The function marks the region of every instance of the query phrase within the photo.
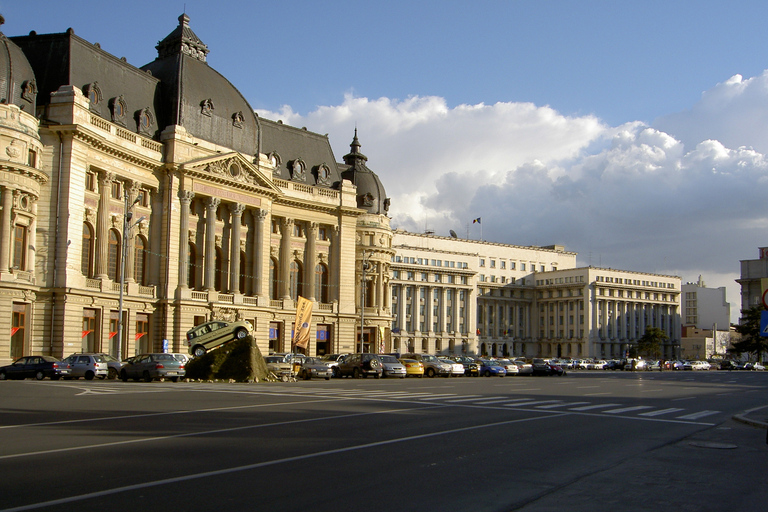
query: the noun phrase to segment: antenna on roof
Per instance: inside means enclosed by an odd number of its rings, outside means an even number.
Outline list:
[[[457,235],[455,231],[453,230],[449,230],[449,232],[452,238],[457,238]]]

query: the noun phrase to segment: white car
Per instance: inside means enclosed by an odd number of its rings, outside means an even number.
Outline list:
[[[705,361],[688,361],[684,363],[683,368],[685,370],[689,370],[693,371],[700,370],[710,370],[710,364]]]
[[[501,359],[497,361],[497,362],[506,369],[507,375],[518,375],[520,371],[519,366],[512,361],[508,359]]]
[[[451,365],[451,376],[463,376],[465,373],[465,369],[463,364],[449,359],[444,358],[440,358],[439,361],[443,363]]]

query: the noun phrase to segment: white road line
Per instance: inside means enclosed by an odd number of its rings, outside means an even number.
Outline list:
[[[649,409],[654,408],[651,406],[630,406],[632,407],[627,407],[616,409],[603,411],[603,413],[608,414],[619,414],[627,412],[633,412],[633,411]]]
[[[721,411],[712,411],[707,410],[696,413],[694,413],[682,416],[676,417],[676,419],[689,420],[694,420],[719,413]]]
[[[307,454],[218,470],[192,474],[108,489],[80,495],[24,505],[7,509],[0,510],[0,512],[21,512],[38,508],[79,502],[95,498],[114,495],[120,493],[167,485],[199,479],[215,477],[282,464],[299,462],[303,460],[378,447],[464,432],[544,419],[550,419],[554,416],[544,416],[540,417],[517,419],[459,428],[369,443]]]
[[[538,400],[536,401],[524,402],[514,403],[510,403],[504,405],[507,407],[525,407],[533,405],[542,404],[555,403],[559,403],[561,400]]]
[[[458,399],[454,399],[446,400],[447,403],[458,403],[477,400],[477,399],[482,397],[482,395],[468,395],[470,396],[464,398]],[[490,398],[503,398],[501,397],[487,397]]]
[[[535,408],[540,409],[552,409],[562,407],[566,407],[583,404],[587,404],[590,402],[573,402],[569,403],[563,403],[547,405],[538,406]]]
[[[583,412],[587,411],[604,408],[620,406],[621,404],[608,403],[610,404],[599,404],[580,407],[573,408],[568,410]]]
[[[661,415],[674,413],[677,412],[682,411],[685,409],[675,408],[666,408],[668,409],[663,409],[655,411],[640,413],[639,416],[652,417]]]

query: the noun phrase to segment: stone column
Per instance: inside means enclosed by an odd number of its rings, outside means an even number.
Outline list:
[[[236,294],[240,293],[239,287],[240,277],[240,248],[241,226],[242,213],[245,209],[244,204],[234,203],[229,205],[230,212],[232,217],[231,222],[230,245],[230,270],[229,274],[230,278],[229,288],[229,292]]]
[[[123,228],[128,230],[123,235],[123,241],[126,245],[124,253],[126,258],[125,265],[125,270],[124,283],[135,283],[135,239],[132,235],[132,227],[135,221],[132,216],[130,221],[126,224],[124,221]],[[128,197],[128,204],[132,205],[139,188],[138,184],[126,182],[124,192]]]
[[[266,296],[265,286],[266,282],[263,275],[264,273],[264,252],[266,247],[269,247],[269,240],[270,230],[265,229],[265,223],[268,216],[267,210],[261,209],[253,212],[255,227],[255,235],[253,238],[253,267],[252,272],[254,281],[253,284],[253,294],[258,297]]]
[[[100,195],[99,202],[96,232],[96,255],[95,270],[94,274],[97,279],[106,279],[108,275],[109,233],[109,224],[110,220],[109,211],[109,206],[111,194],[111,186],[115,176],[111,173],[100,173],[98,179]]]
[[[0,273],[5,273],[9,271],[10,265],[11,240],[13,239],[12,213],[13,197],[14,191],[8,187],[2,187],[2,213],[0,231]]]
[[[207,197],[205,202],[206,212],[205,253],[204,251],[204,288],[208,291],[215,291],[215,239],[216,211],[221,202],[221,198],[211,197]]]
[[[317,257],[316,244],[318,232],[318,223],[314,222],[310,222],[307,227],[306,239],[305,264],[305,294],[309,300],[314,301],[319,294],[319,290],[316,290],[316,275]]]
[[[190,266],[189,255],[189,228],[190,206],[191,202],[194,197],[194,192],[186,190],[179,190],[178,196],[180,200],[180,212],[179,253],[179,266],[178,281],[181,288],[188,288],[188,275]]]
[[[30,204],[32,217],[31,218],[28,235],[27,254],[27,259],[26,270],[31,272],[34,276],[35,268],[35,257],[36,259],[35,249],[37,245],[36,239],[37,221],[37,199],[30,196]]]
[[[281,233],[282,237],[280,247],[279,275],[280,274],[279,282],[281,289],[278,296],[285,300],[290,300],[290,275],[291,253],[291,246],[292,232],[295,220],[287,218],[282,218],[280,224]]]

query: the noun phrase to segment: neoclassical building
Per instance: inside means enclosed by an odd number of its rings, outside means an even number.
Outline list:
[[[0,333],[0,362],[33,353],[63,356],[81,350],[109,352],[124,357],[146,351],[186,351],[185,331],[212,318],[248,319],[255,327],[261,351],[289,351],[297,296],[314,300],[312,354],[353,351],[361,337],[371,350],[389,337],[391,318],[387,289],[392,250],[388,199],[378,176],[368,168],[356,132],[347,155],[338,163],[325,136],[258,117],[236,87],[207,64],[208,47],[192,32],[187,15],[180,16],[178,26],[157,45],[157,59],[138,68],[75,35],[71,29],[63,33],[10,37],[0,34],[0,206]]]

